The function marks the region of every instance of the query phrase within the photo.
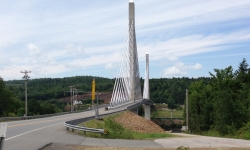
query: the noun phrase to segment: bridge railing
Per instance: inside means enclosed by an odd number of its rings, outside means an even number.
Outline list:
[[[42,118],[56,116],[68,114],[77,113],[88,111],[94,110],[92,108],[90,109],[85,110],[70,112],[66,112],[51,114],[40,115],[30,116],[13,117],[4,117],[0,118],[0,122],[15,121],[20,120],[24,120],[33,119]],[[97,107],[102,108],[109,106],[109,104],[104,104]]]

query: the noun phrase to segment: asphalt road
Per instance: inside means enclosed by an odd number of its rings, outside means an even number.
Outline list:
[[[113,140],[107,139],[102,139],[88,138],[70,133],[67,132],[63,122],[75,119],[87,117],[95,115],[94,111],[86,111],[88,112],[77,113],[38,119],[28,120],[19,121],[7,122],[8,126],[7,131],[7,136],[4,143],[4,150],[35,150],[40,149],[51,143],[55,143],[63,145],[78,145],[101,146],[126,147],[132,147],[167,148],[176,148],[180,146],[195,147],[207,147],[205,148],[214,147],[246,147],[250,149],[250,141],[248,140],[231,139],[199,136],[182,134],[177,134],[185,137],[179,137],[163,139],[151,140],[123,140],[117,139]],[[124,109],[124,107],[122,107],[114,110],[104,111],[104,108],[100,109],[99,112],[100,114],[104,114],[117,111]]]
[[[64,122],[67,121],[85,117],[94,116],[96,112],[92,111],[88,111],[84,112],[51,117],[36,119],[19,121],[7,122],[8,127],[7,128],[7,133],[4,144],[4,150],[21,150],[19,149],[28,150],[34,150],[39,149],[52,142],[55,141],[60,138],[66,134],[67,134],[66,128],[64,126]],[[115,110],[104,111],[104,107],[99,110],[99,114],[104,114],[124,109],[124,107],[122,107]],[[65,139],[66,142],[70,139]],[[64,141],[59,141],[62,142]]]

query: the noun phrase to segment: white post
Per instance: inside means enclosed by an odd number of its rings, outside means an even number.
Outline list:
[[[6,136],[7,128],[7,124],[5,123],[0,123],[0,150],[3,150],[4,144],[4,139]]]

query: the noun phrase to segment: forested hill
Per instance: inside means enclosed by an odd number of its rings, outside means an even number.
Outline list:
[[[91,85],[93,78],[95,78],[96,84],[96,91],[103,92],[112,92],[115,80],[113,79],[99,77],[87,76],[75,76],[77,77],[57,78],[49,78],[33,79],[28,81],[28,100],[35,100],[42,101],[62,98],[66,96],[70,96],[70,92],[63,92],[65,91],[69,91],[69,86],[76,85],[78,90],[85,91],[91,91]],[[203,80],[203,82],[210,82],[211,78],[200,78],[196,79],[183,77],[184,78],[170,78],[150,79],[150,94],[151,99],[155,102],[170,103],[183,104],[185,99],[185,91],[193,82]],[[24,101],[25,97],[24,92],[24,80],[12,80],[10,81],[5,81],[6,85],[20,100]],[[143,84],[145,80],[141,79],[141,85],[143,90]]]
[[[103,77],[85,76],[75,76],[77,77],[56,78],[45,78],[28,80],[28,99],[38,100],[41,101],[54,99],[58,99],[66,96],[70,96],[70,92],[63,92],[65,91],[69,91],[69,86],[76,86],[78,90],[85,91],[91,91],[91,87],[93,78],[95,78],[96,86],[96,90],[104,92],[108,92],[112,91],[113,83],[114,83],[114,79],[102,78]],[[24,100],[25,99],[24,90],[24,80],[13,80],[9,81],[5,81],[6,85],[20,100]]]
[[[159,103],[165,103],[170,104],[168,103],[180,104],[184,104],[185,97],[186,91],[193,82],[200,81],[204,81],[202,82],[207,83],[211,82],[211,78],[205,77],[195,78],[191,78],[184,77],[180,78],[166,78],[154,79],[150,79],[149,83],[150,85],[150,97],[154,102]]]

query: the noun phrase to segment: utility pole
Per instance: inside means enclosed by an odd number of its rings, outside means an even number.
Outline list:
[[[95,78],[93,78],[92,83],[92,107],[94,110],[94,106],[95,94],[96,94],[95,89]]]
[[[70,108],[71,112],[73,109],[72,108],[72,104],[75,105],[73,99],[74,101],[74,95],[75,93],[76,95],[76,101],[78,101],[78,97],[77,96],[79,92],[82,92],[87,94],[92,92],[87,91],[83,91],[78,89],[74,86],[68,86],[70,87],[70,91],[64,91],[64,94],[66,92],[70,92],[70,96],[71,94],[70,99],[70,106],[71,104]],[[73,91],[74,90],[75,90],[74,94],[73,93],[72,95]],[[76,111],[77,109],[78,105],[77,107],[76,105]],[[73,107],[75,107],[74,105]]]
[[[95,118],[97,119],[99,115],[98,104],[99,95],[98,94],[98,90],[96,93],[97,101],[97,105],[95,107]]]
[[[77,112],[78,103],[78,99],[77,101],[78,93],[77,89],[75,89],[76,91],[76,100],[75,100],[77,103],[75,104],[76,106],[76,108],[75,108]]]
[[[24,77],[23,78],[25,81],[25,118],[27,115],[27,81],[30,77],[29,78],[28,73],[31,73],[31,71],[25,71],[27,70],[23,71],[20,71],[20,73],[24,73]]]
[[[72,91],[73,93],[73,97],[74,95],[74,94],[73,90],[74,92],[75,86],[69,86],[70,88],[71,102],[70,101],[71,105],[71,112],[73,112],[73,104]]]
[[[73,89],[73,101],[72,102],[73,106],[72,104],[73,113],[75,110],[75,105],[74,107],[75,98],[75,94],[77,90],[75,86]]]
[[[186,130],[188,130],[188,89],[186,89]]]

